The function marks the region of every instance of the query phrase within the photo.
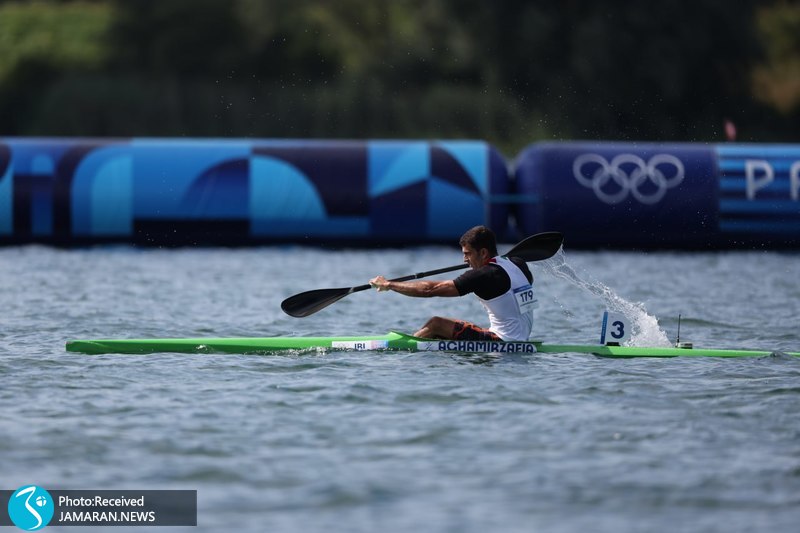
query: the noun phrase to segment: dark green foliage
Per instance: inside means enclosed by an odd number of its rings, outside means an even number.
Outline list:
[[[769,70],[765,53],[779,36],[792,35],[792,28],[770,33],[763,23],[786,25],[787,16],[759,17],[771,5],[793,14],[798,10],[783,2],[703,0],[676,0],[669,2],[510,0],[488,2],[481,0],[341,0],[335,3],[321,0],[185,0],[0,2],[3,31],[16,37],[1,42],[0,78],[0,116],[3,135],[338,137],[367,138],[482,138],[511,154],[532,141],[547,139],[608,139],[686,141],[722,141],[722,121],[729,117],[739,126],[740,140],[794,140],[797,135],[797,100],[786,94],[794,86],[772,56]],[[62,20],[68,9],[74,29],[69,38],[36,40],[28,26],[36,20],[39,34],[47,35],[47,21]],[[771,73],[782,74],[781,107],[769,103]],[[790,44],[782,46],[780,60],[800,55]],[[85,13],[87,24],[74,22],[77,13]],[[754,72],[758,72],[759,94],[754,94]],[[70,48],[73,39],[89,45]]]

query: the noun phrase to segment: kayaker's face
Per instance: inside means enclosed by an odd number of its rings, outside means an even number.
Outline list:
[[[467,245],[462,246],[462,251],[464,259],[464,262],[474,269],[484,266],[490,258],[488,250],[484,249],[477,250],[467,244]]]

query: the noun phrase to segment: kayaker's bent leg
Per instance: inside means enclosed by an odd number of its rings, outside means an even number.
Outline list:
[[[435,316],[427,321],[420,330],[415,333],[416,337],[432,339],[453,339],[455,323],[458,322],[452,319]]]

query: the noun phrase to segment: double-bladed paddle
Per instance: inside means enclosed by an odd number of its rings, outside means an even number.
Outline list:
[[[305,317],[317,312],[350,294],[370,289],[370,283],[353,287],[343,288],[316,289],[294,295],[284,300],[281,304],[282,310],[289,315],[295,317]],[[529,237],[518,243],[504,255],[522,258],[526,262],[538,261],[550,258],[559,250],[563,241],[563,235],[559,232],[542,232]],[[467,264],[463,263],[458,265],[396,278],[389,281],[407,281],[467,268]]]

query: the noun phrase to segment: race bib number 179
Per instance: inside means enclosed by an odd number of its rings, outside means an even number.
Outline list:
[[[531,285],[527,285],[514,290],[514,295],[521,313],[525,313],[538,307],[538,299],[535,298],[533,289]]]

